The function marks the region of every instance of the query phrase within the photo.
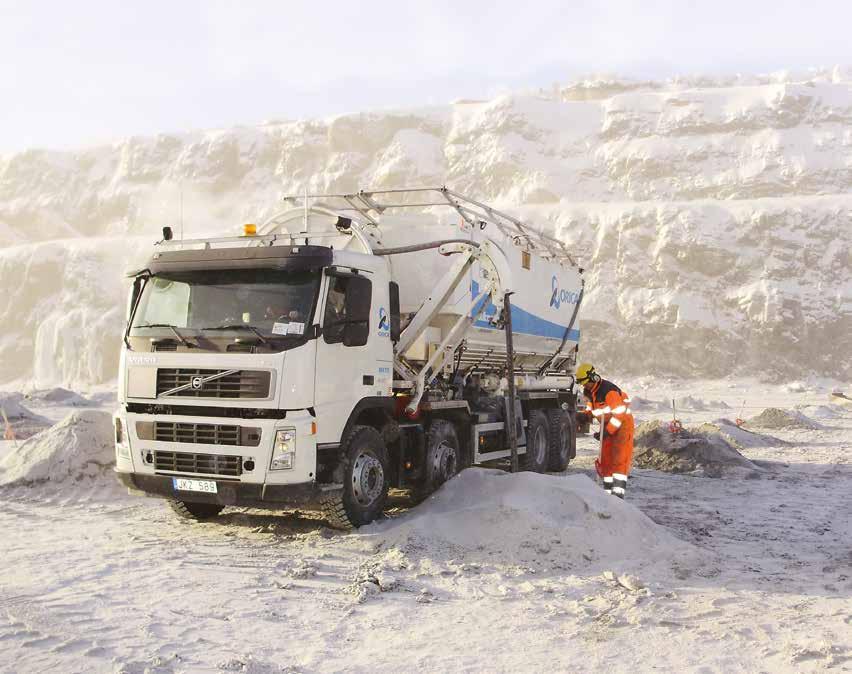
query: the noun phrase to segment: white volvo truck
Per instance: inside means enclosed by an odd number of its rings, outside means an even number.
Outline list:
[[[246,225],[242,236],[174,241],[167,227],[145,268],[135,272],[120,363],[119,410],[115,416],[117,476],[132,492],[165,497],[180,516],[199,519],[214,517],[227,505],[279,508],[294,504],[320,504],[333,527],[363,526],[381,514],[390,487],[430,492],[467,466],[513,457],[526,471],[563,471],[576,450],[574,367],[579,337],[576,322],[583,291],[582,272],[563,245],[507,214],[443,188],[362,192],[345,195],[306,195],[286,200],[292,205],[260,226]]]

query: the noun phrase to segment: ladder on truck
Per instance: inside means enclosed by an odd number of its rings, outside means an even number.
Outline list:
[[[492,225],[518,245],[525,244],[540,256],[577,266],[577,263],[563,242],[542,232],[513,216],[444,186],[434,187],[403,188],[379,190],[362,190],[352,193],[306,193],[281,197],[284,201],[293,204],[303,201],[306,207],[309,200],[320,200],[329,210],[356,212],[370,225],[379,226],[378,217],[390,210],[407,209],[423,209],[441,207],[453,209],[468,225],[482,229]]]

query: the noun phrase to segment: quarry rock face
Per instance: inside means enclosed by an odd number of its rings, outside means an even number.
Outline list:
[[[0,319],[0,383],[32,381],[39,386],[82,386],[114,380],[128,286],[122,272],[140,262],[164,224],[179,228],[182,198],[184,236],[232,233],[241,222],[259,222],[281,209],[282,194],[442,184],[515,213],[567,242],[586,270],[587,288],[581,318],[583,356],[601,368],[634,375],[653,370],[675,375],[720,376],[736,370],[777,378],[809,372],[841,378],[852,377],[852,76],[837,70],[797,76],[636,83],[592,80],[542,92],[412,110],[354,114],[319,120],[270,123],[254,127],[128,139],[113,145],[68,152],[33,150],[0,158]]]

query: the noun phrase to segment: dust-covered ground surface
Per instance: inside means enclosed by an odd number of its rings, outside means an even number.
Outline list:
[[[592,464],[597,448],[590,436],[580,438],[578,456],[565,475],[511,475],[483,468],[466,471],[416,508],[397,497],[387,519],[348,535],[331,530],[313,513],[227,510],[217,522],[188,524],[175,518],[162,501],[126,496],[101,465],[102,450],[95,447],[90,464],[80,460],[79,445],[97,437],[99,418],[70,407],[32,398],[27,407],[61,425],[14,448],[11,442],[0,445],[0,482],[15,482],[0,489],[3,573],[0,577],[0,671],[122,672],[625,671],[852,671],[852,407],[832,403],[825,390],[798,386],[737,389],[726,383],[684,385],[675,393],[637,383],[625,389],[648,402],[637,410],[638,420],[670,419],[666,407],[672,394],[684,397],[678,413],[685,426],[758,416],[767,408],[791,411],[798,425],[767,429],[746,425],[726,435],[756,470],[671,472],[637,468],[631,475],[627,503],[604,495],[593,480]],[[45,481],[45,467],[66,473],[64,480]],[[70,458],[61,461],[61,443],[68,442]],[[94,410],[109,404],[94,397]]]

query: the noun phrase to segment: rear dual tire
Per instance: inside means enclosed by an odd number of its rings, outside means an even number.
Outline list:
[[[550,427],[546,413],[542,410],[532,410],[529,414],[526,435],[527,444],[523,460],[523,470],[531,472],[544,473],[548,471],[551,440],[550,439]]]
[[[527,448],[523,462],[523,470],[540,473],[551,472],[561,472],[566,470],[574,449],[576,436],[570,415],[562,409],[550,409],[548,410],[532,410],[529,415],[526,435],[527,439]]]
[[[554,472],[561,472],[566,470],[571,458],[576,455],[576,430],[573,418],[569,413],[561,409],[551,409],[546,412],[549,426],[550,447],[549,454],[549,471]]]
[[[460,445],[456,431],[452,422],[442,419],[435,419],[430,424],[426,439],[425,489],[427,493],[433,492],[459,472],[462,458]]]

